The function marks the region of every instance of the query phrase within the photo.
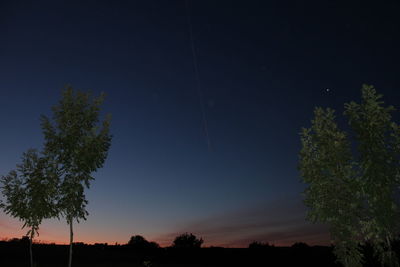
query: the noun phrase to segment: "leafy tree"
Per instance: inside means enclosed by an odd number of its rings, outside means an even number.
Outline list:
[[[127,245],[135,249],[152,249],[159,248],[159,246],[158,244],[154,242],[150,242],[146,240],[143,236],[139,235],[136,235],[131,237]]]
[[[60,198],[58,204],[59,211],[66,219],[70,229],[69,267],[71,266],[72,258],[73,230],[73,221],[75,220],[79,223],[79,219],[85,219],[88,214],[86,207],[88,202],[85,197],[84,190],[90,186],[90,181],[94,180],[92,173],[103,166],[111,143],[111,136],[109,133],[110,115],[100,124],[99,118],[100,108],[104,99],[104,93],[96,98],[92,98],[91,93],[79,92],[75,93],[71,87],[68,87],[63,91],[62,98],[58,104],[52,108],[53,113],[52,120],[45,116],[41,117],[42,122],[41,124],[45,139],[44,150],[44,154],[55,162],[60,183],[59,190]]]
[[[381,98],[372,86],[364,85],[362,89],[362,102],[345,104],[345,114],[349,120],[349,125],[352,131],[351,135],[339,129],[335,121],[334,109],[315,108],[311,128],[302,130],[301,136],[302,146],[300,153],[299,169],[304,182],[310,185],[305,191],[305,204],[310,208],[307,218],[314,222],[321,222],[330,224],[331,238],[335,245],[334,251],[340,262],[345,266],[362,266],[363,257],[359,245],[368,242],[374,247],[375,254],[380,257],[381,265],[398,266],[398,261],[391,248],[391,242],[399,234],[399,206],[394,198],[400,183],[400,127],[392,121],[391,113],[395,110],[392,106],[384,107]]]
[[[176,237],[174,241],[173,242],[173,247],[176,248],[200,248],[203,242],[203,240],[202,238],[198,239],[196,236],[191,233],[185,233]]]
[[[136,235],[131,237],[128,243],[128,245],[133,246],[143,247],[144,243],[145,244],[149,242],[142,236],[140,235]]]
[[[35,149],[30,149],[22,155],[22,164],[17,165],[17,170],[10,171],[8,175],[1,177],[1,190],[6,199],[0,204],[5,212],[13,217],[17,218],[24,223],[22,228],[29,228],[27,234],[29,241],[30,265],[33,266],[32,243],[35,235],[39,235],[38,230],[43,219],[49,218],[57,216],[56,200],[57,194],[57,188],[58,180],[51,165],[46,158],[40,156]]]

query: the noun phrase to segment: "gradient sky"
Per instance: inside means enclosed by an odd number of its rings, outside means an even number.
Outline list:
[[[108,93],[103,111],[112,114],[112,145],[104,167],[95,174],[96,179],[87,192],[89,219],[75,226],[77,242],[127,243],[131,235],[139,234],[162,245],[169,245],[175,236],[184,232],[191,232],[205,239],[205,245],[246,246],[255,239],[285,246],[300,241],[312,244],[329,244],[329,235],[326,227],[305,222],[306,209],[302,203],[301,194],[305,187],[301,182],[297,169],[301,127],[309,127],[314,106],[332,107],[342,113],[344,101],[359,100],[362,83],[373,84],[388,103],[399,107],[400,93],[400,6],[398,1],[370,2],[362,1],[237,1],[189,0],[194,38],[209,134],[213,149],[209,151],[202,121],[202,113],[193,70],[193,62],[185,1],[0,1],[0,120],[1,124],[0,155],[0,174],[5,174],[18,163],[23,152],[32,147],[41,148],[43,140],[39,122],[40,114],[50,115],[50,107],[59,101],[61,89],[68,83],[77,89]],[[69,241],[66,221],[46,220],[41,227],[39,240],[62,243]],[[27,231],[20,229],[23,224],[0,212],[0,238],[20,237]]]

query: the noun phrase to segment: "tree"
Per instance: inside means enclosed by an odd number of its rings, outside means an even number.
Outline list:
[[[136,235],[131,237],[127,245],[135,249],[152,249],[159,248],[159,245],[155,242],[150,242],[146,240],[143,236],[139,235]]]
[[[29,228],[27,234],[29,241],[30,265],[33,266],[32,242],[35,236],[39,234],[39,226],[43,219],[49,218],[57,216],[56,200],[57,196],[57,188],[58,180],[51,165],[46,158],[40,156],[35,149],[30,149],[22,155],[22,164],[17,165],[17,170],[10,171],[8,175],[1,177],[1,189],[2,193],[5,197],[5,202],[1,202],[1,206],[5,212],[15,218],[17,218],[24,223],[22,228]]]
[[[173,242],[173,247],[176,248],[183,248],[187,249],[196,248],[200,248],[203,242],[203,240],[202,238],[198,239],[196,236],[191,233],[185,233],[176,237],[174,241]]]
[[[62,98],[58,104],[52,108],[53,113],[52,120],[47,117],[42,115],[41,120],[41,124],[45,140],[44,149],[44,154],[55,162],[60,183],[59,190],[60,198],[58,204],[59,211],[66,219],[70,229],[69,267],[71,266],[72,258],[73,230],[73,221],[75,220],[79,223],[79,219],[85,219],[88,214],[86,210],[86,206],[88,202],[85,197],[84,190],[90,186],[90,181],[94,179],[92,173],[103,166],[111,143],[111,135],[109,134],[110,116],[107,116],[105,120],[100,124],[99,118],[100,108],[104,99],[104,94],[92,99],[91,93],[79,92],[75,93],[71,87],[68,87],[63,91]]]
[[[142,247],[149,242],[142,236],[140,235],[134,235],[136,236],[131,236],[131,237],[128,243],[129,246]]]
[[[391,248],[391,242],[399,233],[399,207],[395,197],[400,183],[400,127],[392,121],[391,113],[395,110],[392,106],[384,107],[381,97],[372,86],[364,85],[362,89],[362,99],[361,103],[352,102],[346,105],[344,115],[348,117],[351,135],[339,129],[335,121],[334,109],[315,108],[311,128],[302,130],[301,136],[302,146],[300,157],[299,168],[303,181],[309,185],[304,192],[305,198],[304,202],[310,209],[306,218],[314,222],[321,222],[330,224],[331,239],[335,245],[334,251],[342,265],[354,267],[362,265],[363,257],[359,245],[368,242],[374,247],[375,254],[380,258],[381,263],[391,266],[398,266],[398,262]]]

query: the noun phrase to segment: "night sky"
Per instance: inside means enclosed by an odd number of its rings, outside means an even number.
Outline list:
[[[90,90],[96,95],[103,91],[107,94],[103,112],[112,114],[112,144],[104,167],[94,175],[96,179],[87,193],[89,217],[76,226],[76,242],[126,243],[132,235],[138,234],[163,246],[170,245],[176,235],[190,231],[205,240],[204,246],[217,245],[235,247],[247,246],[251,241],[267,241],[276,245],[290,245],[294,242],[328,245],[329,237],[327,227],[307,222],[301,194],[305,188],[297,170],[301,127],[309,127],[315,106],[332,107],[342,114],[344,102],[360,99],[360,90],[363,83],[373,84],[388,103],[400,107],[400,5],[395,1],[241,1],[189,0],[187,9],[184,0],[158,1],[0,1],[0,174],[6,174],[18,163],[23,152],[32,147],[41,148],[43,141],[39,120],[40,114],[51,115],[51,107],[58,102],[62,88],[68,83],[78,90]],[[68,227],[64,220],[47,220],[41,225],[39,241],[68,243]],[[0,238],[21,237],[27,230],[21,230],[22,223],[0,212]],[[197,93],[187,13],[190,10],[194,44],[198,63],[202,97]],[[203,123],[201,101],[204,105],[211,149],[209,149]]]

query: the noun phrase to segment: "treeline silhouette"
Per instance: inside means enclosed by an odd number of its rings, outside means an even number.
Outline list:
[[[119,267],[134,266],[170,266],[205,266],[209,267],[226,266],[324,266],[341,266],[335,262],[333,247],[323,246],[310,246],[304,243],[296,243],[289,247],[278,247],[267,243],[253,242],[246,248],[201,247],[203,241],[192,234],[185,233],[175,238],[171,246],[162,248],[157,243],[148,241],[142,236],[138,235],[132,236],[127,244],[116,244],[98,243],[90,245],[83,243],[74,243],[74,266],[114,266]],[[1,266],[19,267],[29,265],[29,254],[27,250],[28,236],[20,239],[15,238],[7,241],[0,241],[0,258]],[[37,257],[37,266],[65,266],[65,261],[68,257],[68,245],[33,243],[34,252]],[[366,257],[364,266],[368,267],[379,266],[379,262],[374,258],[372,248],[367,245],[362,248]],[[400,257],[400,243],[398,238],[393,244],[394,249]]]

